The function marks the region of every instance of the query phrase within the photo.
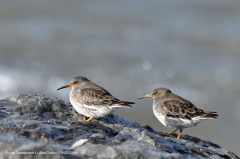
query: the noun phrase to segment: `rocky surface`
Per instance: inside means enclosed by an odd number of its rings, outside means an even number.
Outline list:
[[[89,122],[75,120],[83,120],[83,116],[79,115],[73,108],[70,103],[68,103],[55,97],[47,97],[41,94],[32,94],[30,95],[21,95],[0,100],[0,158],[69,158],[130,158],[190,158],[222,158],[226,159],[230,158],[239,159],[235,154],[227,150],[221,148],[220,146],[209,141],[205,141],[198,138],[186,135],[182,135],[180,140],[176,139],[177,134],[174,134],[169,137],[164,137],[157,135],[151,127],[147,126],[141,127],[140,124],[134,121],[128,121],[114,114],[98,119],[94,119]]]

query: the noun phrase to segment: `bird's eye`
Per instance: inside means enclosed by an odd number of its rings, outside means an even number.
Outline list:
[[[153,94],[155,95],[159,92],[155,92]]]
[[[79,81],[75,81],[75,82],[72,83],[74,84],[79,83],[77,82]]]

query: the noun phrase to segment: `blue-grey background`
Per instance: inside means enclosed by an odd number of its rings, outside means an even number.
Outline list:
[[[117,110],[117,114],[129,120],[134,120],[140,122],[142,126],[147,124],[159,131],[170,132],[171,129],[166,128],[157,120],[152,111],[152,99],[137,100],[138,97],[151,93],[155,87],[166,87],[181,96],[188,99],[198,107],[208,111],[217,111],[220,116],[217,120],[204,121],[197,127],[186,129],[182,133],[196,136],[205,140],[209,140],[218,144],[222,147],[240,155],[240,121],[240,6],[240,1],[207,0],[197,1],[186,0],[176,1],[153,0],[147,1],[131,0],[112,1],[44,0],[39,1],[25,0],[0,0],[0,99],[10,96],[32,93],[42,93],[48,96],[56,96],[64,100],[69,101],[68,95],[71,89],[58,90],[56,89],[68,83],[74,76],[83,76],[105,88],[119,99],[136,102],[133,109],[122,108]]]

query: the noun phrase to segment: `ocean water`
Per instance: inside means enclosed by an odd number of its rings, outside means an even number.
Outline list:
[[[135,102],[132,109],[123,108],[116,110],[117,114],[129,120],[139,121],[143,126],[148,125],[159,131],[170,133],[171,129],[166,128],[157,120],[152,111],[152,99],[137,100],[138,97],[151,93],[154,88],[161,87],[167,87],[173,92],[189,100],[199,108],[209,111],[217,111],[220,115],[218,119],[201,122],[198,127],[184,129],[183,134],[187,134],[211,141],[239,155],[240,140],[239,136],[240,130],[240,36],[240,23],[239,19],[240,13],[240,1],[223,1],[219,0],[209,1],[192,1],[188,0],[176,1],[125,1],[78,1],[48,0],[37,1],[24,0],[0,1],[0,99],[20,94],[39,93],[58,97],[68,102],[70,89],[58,90],[56,89],[68,83],[74,76],[83,76],[106,89],[119,99]]]

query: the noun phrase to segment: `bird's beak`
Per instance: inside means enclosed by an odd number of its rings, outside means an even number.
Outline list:
[[[137,99],[148,98],[146,97],[151,98],[152,97],[152,93],[147,95],[146,95],[139,98]]]
[[[71,83],[68,83],[68,84],[57,89],[58,90],[69,87],[71,87]]]

